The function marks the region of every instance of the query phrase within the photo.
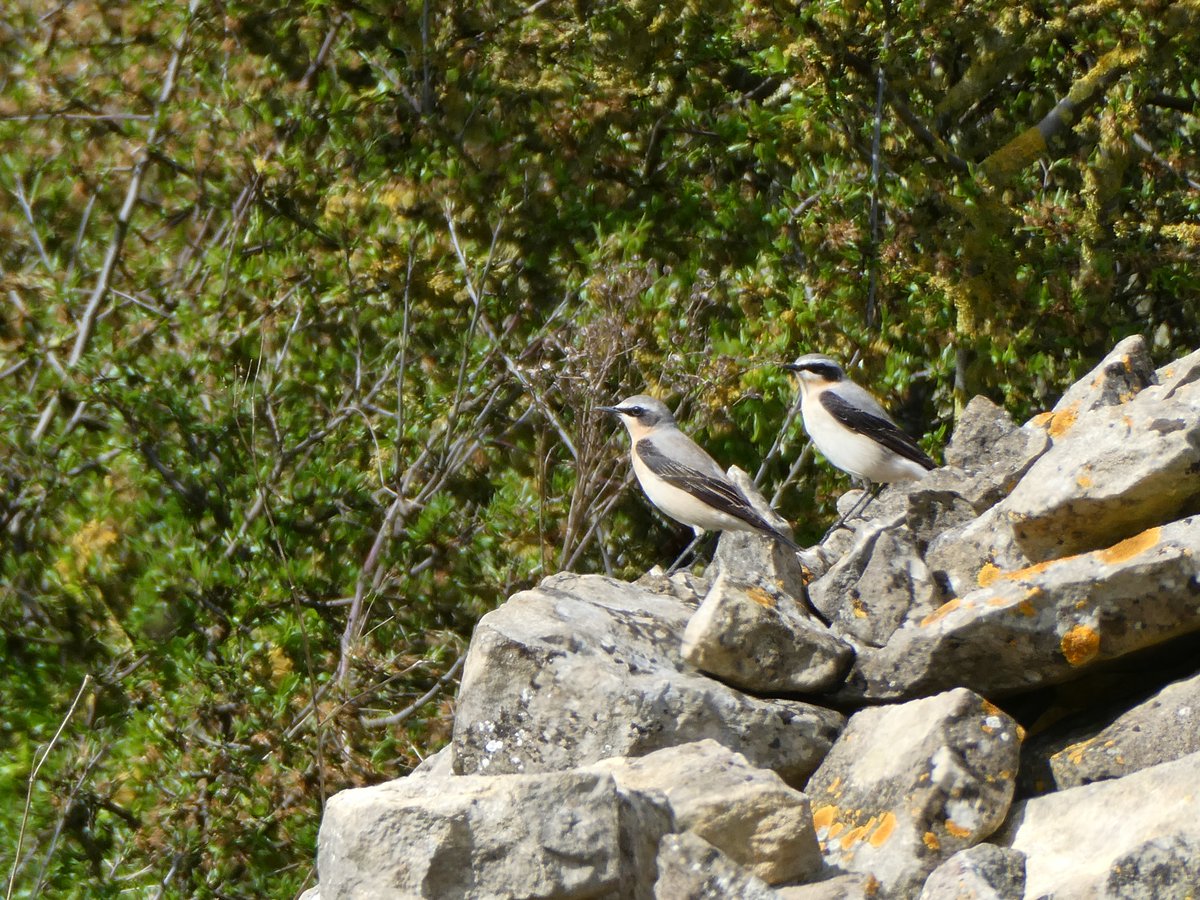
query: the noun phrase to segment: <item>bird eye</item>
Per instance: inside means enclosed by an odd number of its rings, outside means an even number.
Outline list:
[[[644,414],[645,410],[639,406],[625,408],[625,412],[632,417],[639,418]]]

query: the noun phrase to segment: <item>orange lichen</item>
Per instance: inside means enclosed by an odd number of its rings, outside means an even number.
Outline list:
[[[953,598],[941,606],[936,610],[923,618],[920,623],[922,627],[926,626],[941,619],[961,606],[961,601],[957,598]]]
[[[1030,424],[1036,427],[1041,427],[1050,422],[1054,415],[1052,412],[1046,411],[1035,416],[1030,420]]]
[[[860,618],[868,618],[868,612],[865,605],[860,598],[854,598],[852,602],[852,612],[855,617]]]
[[[945,825],[946,831],[951,835],[957,838],[965,838],[969,837],[971,833],[970,829],[957,825],[953,820],[947,819]]]
[[[1075,667],[1088,663],[1099,654],[1100,646],[1100,634],[1087,625],[1079,624],[1070,629],[1061,639],[1060,646],[1062,652],[1068,663]]]
[[[875,820],[872,818],[866,825],[858,826],[849,830],[841,839],[840,844],[842,850],[849,850],[851,846],[862,839],[869,827],[873,826]]]
[[[992,583],[1001,575],[1001,571],[994,563],[988,562],[982,566],[977,575],[977,582],[980,587],[987,587]]]
[[[776,602],[770,593],[760,587],[752,587],[746,591],[747,597],[759,605],[768,608],[775,608]]]
[[[835,822],[829,827],[827,835],[826,835],[828,839],[835,839],[846,827],[845,823],[839,822]]]
[[[1086,489],[1092,486],[1094,482],[1092,480],[1088,475],[1080,473],[1076,478],[1077,485],[1081,488]]]
[[[896,823],[896,816],[891,812],[887,812],[882,816],[878,825],[867,841],[874,847],[877,848],[883,845],[889,838],[895,829]]]
[[[1036,610],[1033,605],[1028,599],[1024,599],[1016,605],[1016,610],[1022,615],[1026,617],[1032,617],[1036,616]]]
[[[1155,546],[1160,542],[1162,529],[1160,526],[1155,526],[1097,553],[1097,557],[1106,564],[1114,564],[1125,561]]]
[[[1058,438],[1064,435],[1072,428],[1076,421],[1077,417],[1077,403],[1053,415],[1049,424],[1048,431],[1052,438]]]
[[[815,810],[813,814],[814,827],[818,829],[825,828],[829,828],[837,818],[838,814],[838,807],[834,805],[826,805]]]
[[[839,786],[840,786],[841,780],[840,776],[834,777],[834,779],[826,789],[827,793],[834,794],[836,793]]]
[[[940,842],[935,834],[930,831],[926,831],[923,836],[923,841],[926,847],[931,851],[936,852],[940,850]]]

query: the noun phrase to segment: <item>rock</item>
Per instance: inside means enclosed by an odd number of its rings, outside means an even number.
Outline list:
[[[1019,544],[1009,518],[1000,507],[994,507],[964,525],[947,530],[931,542],[924,557],[932,578],[939,588],[943,599],[948,600],[966,595],[984,584],[990,573],[997,569],[1013,571],[1027,567],[1031,561]]]
[[[941,695],[896,706],[865,709],[855,714],[806,789],[814,808],[814,818],[827,866],[874,876],[892,896],[914,896],[927,875],[949,856],[986,838],[1003,821],[1013,795],[1020,739],[1018,725],[1007,715],[968,690],[957,689]]]
[[[1188,837],[1152,838],[1139,845],[1112,864],[1102,891],[1098,896],[1123,900],[1195,900],[1197,888],[1200,883],[1200,841],[1193,835]]]
[[[660,566],[655,567],[637,579],[634,584],[652,591],[670,595],[692,606],[698,606],[701,600],[711,587],[711,579],[685,571],[679,571],[667,576]]]
[[[449,744],[437,752],[427,757],[411,772],[409,777],[449,776],[454,774],[453,751],[453,746]]]
[[[986,843],[957,852],[934,871],[925,882],[919,900],[1007,900],[1024,896],[1025,880],[1025,855],[1019,851]]]
[[[822,866],[808,796],[786,785],[773,771],[751,767],[744,757],[710,740],[658,751],[637,759],[615,758],[593,764],[588,771],[611,775],[622,790],[644,793],[658,792],[665,797],[678,827],[696,834],[768,884],[801,880],[815,873]]]
[[[1179,898],[1193,895],[1200,878],[1200,754],[1193,754],[1117,779],[1094,783],[1039,797],[1015,805],[1003,832],[994,840],[1026,853],[1026,897],[1054,896],[1055,900],[1116,897]]]
[[[1009,496],[996,507],[1009,519],[1019,545],[1033,563],[1105,546],[1191,511],[1200,501],[1200,381],[1177,388],[1169,399],[1144,392],[1123,405],[1102,407],[1080,421],[1067,423],[1068,412],[1056,413],[1046,426],[1054,439],[1053,446],[1036,461]]]
[[[815,693],[835,688],[843,679],[853,659],[853,649],[800,608],[789,594],[763,586],[737,584],[726,572],[721,572],[684,632],[681,652],[684,660],[699,669],[739,688],[765,693]]]
[[[1155,385],[1146,389],[1147,395],[1157,398],[1168,399],[1174,396],[1176,392],[1200,381],[1200,349],[1166,365],[1157,370],[1155,374]]]
[[[979,573],[984,587],[948,602],[917,624],[900,628],[882,650],[858,656],[852,679],[867,697],[878,699],[921,696],[961,684],[991,696],[1057,683],[1077,675],[1083,668],[1200,629],[1200,558],[1200,516],[1147,530],[1110,548],[1008,572],[995,568]]]
[[[1106,727],[1076,730],[1060,736],[1050,735],[1029,743],[1023,750],[1021,784],[1028,783],[1032,792],[1043,793],[1123,776],[1142,769],[1200,751],[1200,673],[1168,686],[1118,717]]]
[[[320,890],[319,885],[308,889],[299,896],[298,900],[321,900]]]
[[[854,546],[823,576],[809,586],[809,596],[814,605],[830,620],[833,629],[870,646],[882,646],[912,610],[927,614],[937,608],[939,595],[910,532],[903,524],[903,517],[898,515],[890,519],[867,523],[859,532]]]
[[[541,896],[650,897],[659,839],[674,828],[669,811],[642,795],[623,793],[611,778],[593,773],[571,772],[531,776],[410,778],[338,793],[327,804],[319,836],[318,862],[323,900],[372,900],[379,897],[442,898],[511,898]]]
[[[1137,334],[1121,340],[1099,364],[1064,393],[1049,415],[1063,417],[1057,430],[1069,430],[1068,419],[1072,423],[1082,415],[1104,407],[1120,405],[1128,402],[1141,391],[1156,382],[1156,375],[1144,336]]]
[[[494,774],[564,770],[614,756],[643,756],[658,749],[710,738],[745,755],[752,765],[777,771],[788,783],[802,783],[827,751],[844,721],[838,713],[801,702],[755,699],[687,668],[680,655],[681,636],[694,609],[677,599],[598,576],[559,575],[545,580],[537,589],[520,593],[479,621],[469,649],[460,691],[453,740],[456,771],[461,774]]]
[[[686,833],[665,836],[659,846],[658,861],[658,879],[654,886],[654,897],[658,900],[729,900],[734,897],[743,900],[776,900],[777,895],[768,885],[735,863],[710,844],[694,834]]]
[[[713,581],[720,572],[739,584],[760,586],[794,597],[802,606],[805,595],[805,573],[796,553],[774,539],[746,532],[724,532],[720,536],[714,558],[704,576]],[[775,513],[755,487],[747,474],[735,466],[726,472],[762,517],[785,534],[791,535],[791,526]]]
[[[879,882],[869,875],[851,874],[842,874],[818,882],[777,888],[775,893],[778,900],[874,900],[879,894]]]

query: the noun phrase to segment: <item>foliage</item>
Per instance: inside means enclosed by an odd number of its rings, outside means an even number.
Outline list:
[[[962,3],[579,0],[571,4],[310,1],[298,4],[15,1],[0,28],[0,400],[5,413],[0,456],[0,614],[4,638],[0,685],[0,861],[21,895],[288,896],[310,881],[321,803],[334,790],[400,775],[448,738],[451,680],[474,621],[509,594],[560,568],[631,575],[681,549],[688,535],[652,514],[630,485],[621,440],[590,408],[645,388],[678,402],[686,424],[720,459],[761,473],[803,536],[819,535],[843,478],[801,456],[796,428],[777,440],[792,398],[776,363],[815,347],[862,362],[856,374],[936,446],[965,396],[984,391],[1021,417],[1045,405],[1122,335],[1144,331],[1163,360],[1198,345],[1197,2]]]

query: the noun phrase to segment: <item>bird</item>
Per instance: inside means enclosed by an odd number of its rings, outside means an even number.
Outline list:
[[[850,379],[835,360],[825,355],[812,353],[803,355],[782,367],[798,376],[801,394],[801,413],[805,428],[814,444],[832,465],[871,486],[919,479],[937,466],[912,437],[899,428],[879,403],[870,393]],[[843,522],[860,508],[841,518]]]
[[[640,393],[613,406],[597,406],[595,410],[619,416],[630,436],[632,469],[641,487],[652,503],[669,517],[692,528],[698,537],[708,530],[750,532],[770,537],[794,551],[801,549],[791,538],[767,522],[709,454],[678,428],[672,412],[661,400]]]

